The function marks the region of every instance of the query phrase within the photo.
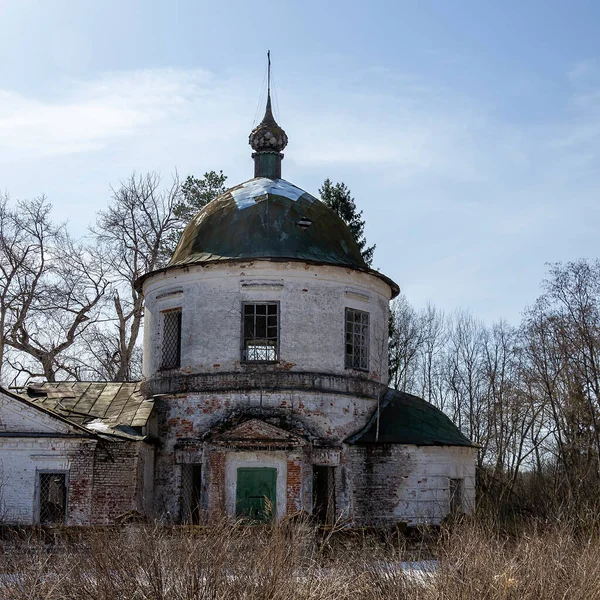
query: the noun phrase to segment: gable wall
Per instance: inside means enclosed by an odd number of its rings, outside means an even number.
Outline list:
[[[0,432],[32,432],[55,433],[73,433],[76,429],[63,421],[59,418],[51,415],[31,405],[5,394],[0,390]]]

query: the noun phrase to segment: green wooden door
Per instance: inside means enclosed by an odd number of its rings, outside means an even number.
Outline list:
[[[236,516],[262,521],[270,521],[276,510],[276,484],[277,470],[273,468],[238,468],[237,473],[236,502]]]

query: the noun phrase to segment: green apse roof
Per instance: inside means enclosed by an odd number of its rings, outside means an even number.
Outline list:
[[[182,235],[169,267],[198,263],[238,259],[289,259],[346,266],[362,270],[368,270],[353,236],[339,216],[322,202],[285,180],[256,177],[229,190],[205,206],[188,225]]]
[[[353,444],[393,443],[426,446],[448,445],[455,446],[475,446],[472,442],[465,436],[461,432],[444,413],[425,400],[413,395],[391,389],[388,389],[380,404],[378,420],[376,411],[367,424],[362,430],[348,438],[347,442]]]

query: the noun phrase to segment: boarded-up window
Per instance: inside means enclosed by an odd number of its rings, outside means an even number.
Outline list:
[[[243,303],[243,337],[242,360],[257,362],[273,362],[279,359],[279,305],[275,301],[265,303]]]
[[[453,514],[462,512],[462,492],[463,480],[450,478],[449,481],[449,505],[450,513],[454,513]]]
[[[39,522],[42,524],[60,524],[65,522],[66,518],[66,473],[40,473],[38,482],[39,488]]]
[[[346,308],[345,317],[345,341],[346,345],[345,358],[345,364],[346,368],[350,368],[364,370],[368,370],[369,366],[369,313],[354,309]]]
[[[180,367],[181,355],[181,318],[182,316],[181,309],[165,311],[162,314],[163,324],[161,346],[161,360],[160,369],[172,369]]]

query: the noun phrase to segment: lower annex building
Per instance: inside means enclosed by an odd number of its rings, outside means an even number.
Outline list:
[[[73,382],[34,383],[16,392],[0,389],[0,519],[7,524],[106,524],[136,515],[168,522],[210,523],[222,518],[278,519],[304,512],[325,523],[341,519],[351,524],[438,523],[452,511],[469,512],[474,506],[476,448],[441,411],[420,398],[388,388],[387,338],[390,301],[400,290],[393,281],[366,265],[348,227],[326,204],[281,178],[281,164],[288,137],[273,117],[269,95],[265,117],[250,135],[255,177],[234,187],[204,207],[188,225],[169,264],[136,282],[145,295],[143,379],[140,383]]]

